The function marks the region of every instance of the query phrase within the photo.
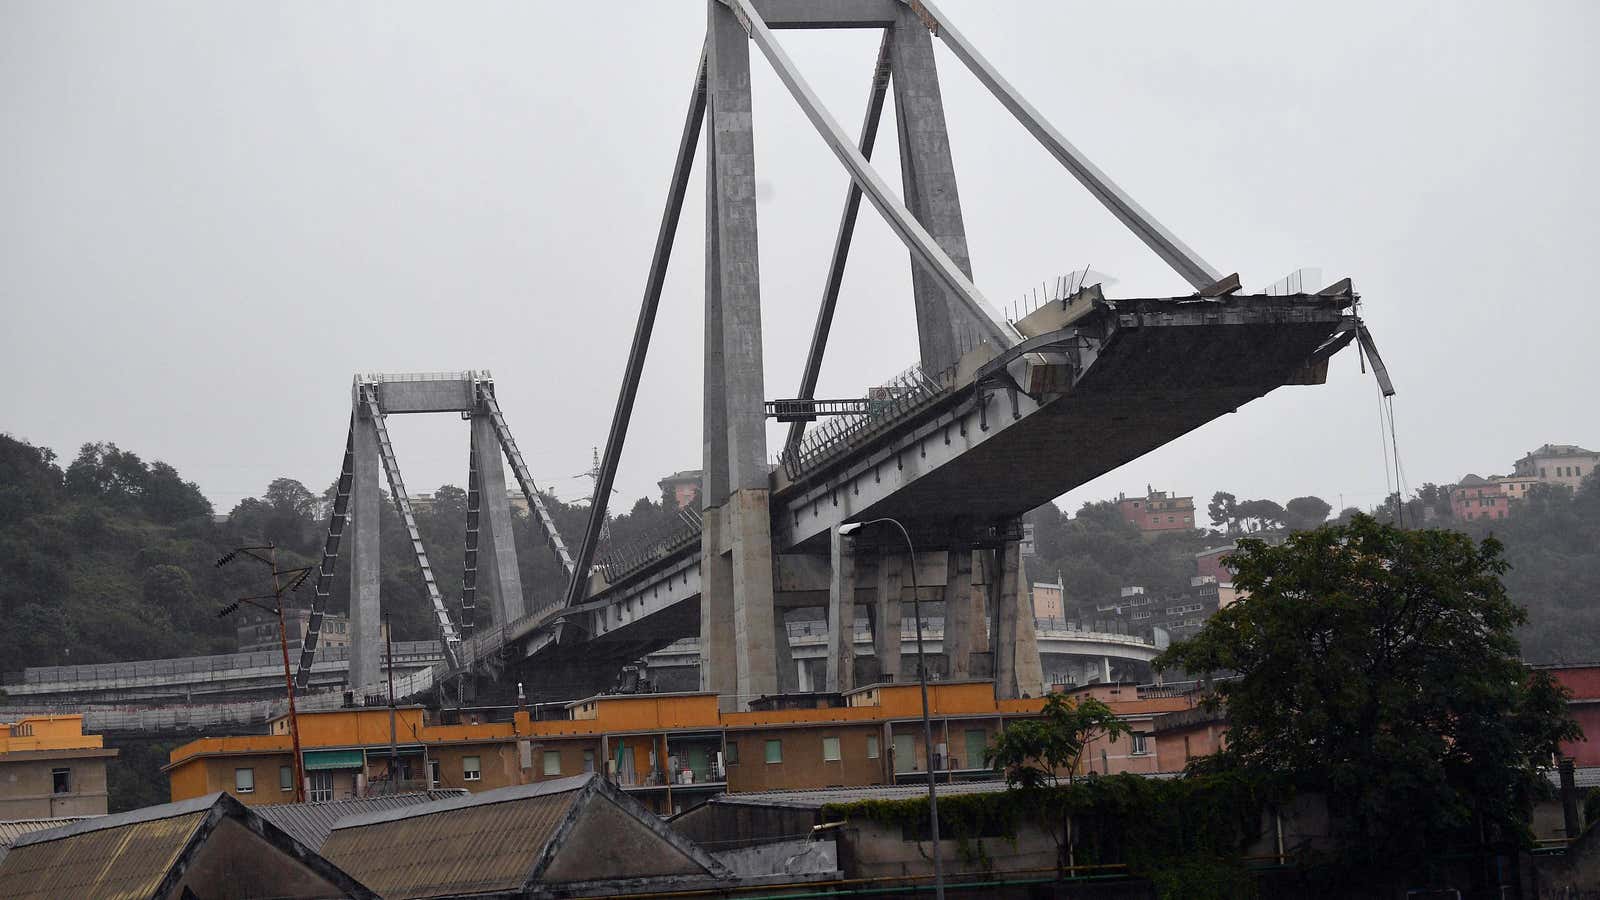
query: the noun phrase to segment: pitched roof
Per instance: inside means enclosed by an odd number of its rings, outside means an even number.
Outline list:
[[[343,819],[375,812],[398,809],[434,801],[469,796],[465,789],[445,789],[314,803],[289,803],[253,807],[256,813],[311,849],[320,848],[337,822]]]
[[[59,818],[31,819],[0,821],[0,861],[2,861],[12,842],[22,835],[33,832],[51,829],[75,822],[88,817],[64,817]]]
[[[496,891],[520,891],[540,882],[574,882],[658,876],[723,877],[724,867],[605,780],[590,774],[479,793],[471,796],[373,812],[339,821],[321,848],[327,856],[387,898],[437,897]]]
[[[189,864],[222,821],[234,820],[312,872],[313,876],[354,897],[371,898],[373,893],[224,792],[191,799],[107,816],[90,818],[19,836],[0,862],[0,895],[18,900],[70,897],[130,897],[164,896],[176,887]]]
[[[64,817],[57,818],[23,819],[18,820],[0,821],[0,847],[7,846],[23,834],[60,827],[90,817]]]

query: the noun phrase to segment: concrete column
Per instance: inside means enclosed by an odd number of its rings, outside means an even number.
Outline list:
[[[875,612],[873,624],[874,652],[879,664],[879,682],[900,681],[902,650],[902,561],[900,557],[883,552],[879,558],[876,596],[874,600]]]
[[[718,240],[716,152],[709,136],[714,133],[715,110],[708,104],[706,111],[706,197],[704,387],[703,395],[702,558],[702,586],[700,620],[701,690],[717,692],[721,710],[738,710],[738,690],[734,648],[734,601],[731,557],[722,553],[725,503],[729,492],[720,277],[721,269]]]
[[[1025,577],[1019,541],[1007,541],[998,554],[1001,558],[1001,572],[995,643],[996,673],[996,696],[1002,699],[1043,696],[1043,678],[1032,610],[1023,608],[1021,586]]]
[[[381,629],[379,516],[381,500],[379,482],[380,458],[375,424],[359,408],[354,418],[353,466],[348,531],[350,570],[349,614],[350,642],[348,682],[351,689],[357,690],[381,678],[382,638]]]
[[[851,541],[839,534],[836,528],[831,530],[831,568],[829,588],[827,666],[825,690],[832,692],[842,692],[854,689],[854,647],[853,643],[855,612],[855,561]]]
[[[721,508],[713,507],[704,512],[702,534],[702,590],[700,600],[700,668],[701,690],[719,694],[719,706],[725,711],[738,710],[738,687],[734,656],[735,643],[733,573],[731,557],[720,552],[723,517]]]
[[[890,62],[900,149],[904,198],[908,209],[970,279],[972,273],[930,32],[910,7],[900,5],[891,33]],[[980,334],[967,311],[913,253],[912,258],[913,282],[922,366],[930,374],[943,371],[958,362],[958,333]]]
[[[748,37],[729,8],[716,0],[708,0],[707,98],[709,122],[707,307],[718,306],[717,334],[712,333],[712,316],[707,317],[707,393],[716,388],[713,364],[720,365],[721,403],[724,428],[715,433],[716,423],[708,416],[706,442],[708,477],[716,463],[725,464],[729,537],[731,549],[735,659],[739,705],[744,708],[751,699],[780,690],[776,631],[780,624],[774,608],[760,298]],[[715,489],[707,487],[713,503],[721,502]],[[720,359],[713,359],[716,347],[720,347]]]
[[[514,541],[511,510],[508,499],[502,452],[489,417],[474,415],[471,420],[472,447],[479,476],[480,497],[478,585],[480,599],[487,590],[494,609],[496,624],[504,625],[524,615],[526,611]]]
[[[799,668],[793,654],[788,632],[784,610],[775,608],[773,619],[773,634],[774,662],[777,679],[777,692],[782,693],[792,693],[802,690]]]
[[[777,651],[775,637],[778,617],[774,606],[773,573],[768,492],[764,490],[737,490],[729,500],[732,552],[733,621],[739,707],[744,710],[754,698],[779,692]]]
[[[976,630],[984,627],[981,618],[974,615],[972,557],[969,551],[952,548],[947,553],[947,569],[943,597],[945,606],[943,647],[947,658],[949,677],[953,679],[971,678],[971,654]]]

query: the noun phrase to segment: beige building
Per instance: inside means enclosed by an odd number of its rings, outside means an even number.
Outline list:
[[[1517,461],[1514,465],[1514,475],[1523,478],[1531,478],[1543,483],[1563,484],[1576,490],[1584,478],[1600,466],[1600,453],[1573,445],[1545,444]]]
[[[0,820],[38,819],[106,815],[108,805],[106,763],[118,755],[118,750],[105,748],[102,736],[82,734],[82,716],[76,715],[27,717],[13,723],[0,723]]]
[[[1058,581],[1057,583],[1035,582],[1032,586],[1032,598],[1035,620],[1061,620],[1065,618],[1064,605],[1064,585]]]

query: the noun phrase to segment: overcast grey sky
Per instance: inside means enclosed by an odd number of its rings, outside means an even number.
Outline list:
[[[0,0],[0,429],[71,456],[82,441],[104,440],[176,466],[224,510],[285,474],[321,491],[338,474],[353,372],[488,369],[536,480],[569,500],[585,495],[591,446],[603,442],[639,300],[706,16],[702,0],[604,3],[113,3]],[[1600,444],[1595,388],[1600,315],[1585,284],[1600,240],[1600,78],[1592,43],[1600,18],[1594,2],[1097,3],[943,0],[944,10],[1044,114],[1154,215],[1221,270],[1259,287],[1302,265],[1353,278],[1396,383],[1400,454],[1411,484],[1508,470],[1515,456],[1546,441]],[[1119,277],[1114,295],[1186,294],[1186,284],[1099,207],[940,45],[939,65],[977,284],[997,305],[1084,264]],[[1206,499],[1216,489],[1281,500],[1307,492],[1366,507],[1384,494],[1376,389],[1349,350],[1335,358],[1327,386],[1284,388],[1066,496],[1064,506],[1155,485]],[[794,395],[846,177],[762,59],[753,52],[767,396]],[[650,494],[662,473],[699,466],[704,189],[698,160],[613,509]],[[870,206],[863,210],[819,393],[849,397],[903,369],[917,356],[907,254]],[[853,130],[862,111],[878,36],[863,31],[778,34],[837,118]],[[396,449],[413,491],[464,481],[468,432],[458,418],[392,417]],[[880,141],[875,163],[898,186],[894,140]]]

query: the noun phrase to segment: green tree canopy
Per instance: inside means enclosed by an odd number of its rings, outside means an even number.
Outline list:
[[[1226,704],[1229,720],[1227,760],[1254,771],[1284,775],[1300,788],[1323,792],[1363,872],[1419,868],[1430,854],[1478,842],[1481,828],[1491,834],[1524,835],[1523,812],[1560,740],[1577,737],[1576,725],[1566,716],[1563,690],[1544,673],[1525,670],[1513,631],[1527,616],[1509,600],[1499,577],[1506,569],[1499,542],[1442,530],[1403,530],[1359,514],[1349,523],[1294,534],[1280,547],[1245,538],[1233,554],[1234,583],[1249,596],[1214,615],[1194,638],[1171,647],[1155,664],[1195,672],[1236,673],[1216,685],[1214,700]]]
[[[1303,496],[1291,499],[1284,507],[1287,519],[1286,525],[1295,530],[1307,530],[1323,524],[1332,510],[1331,505],[1321,498],[1314,496]]]

